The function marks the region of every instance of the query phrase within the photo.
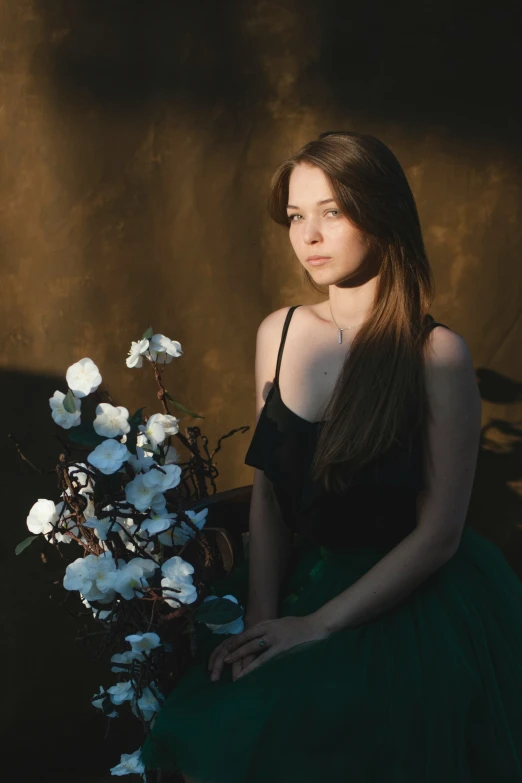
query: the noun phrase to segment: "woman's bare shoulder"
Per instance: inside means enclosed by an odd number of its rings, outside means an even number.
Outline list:
[[[259,326],[259,330],[266,332],[271,332],[283,326],[286,316],[289,311],[291,306],[284,306],[268,314],[262,321]]]
[[[445,325],[439,325],[432,328],[428,337],[432,361],[443,360],[450,360],[458,356],[469,355],[469,349],[463,336]]]
[[[286,317],[291,307],[296,305],[291,305],[279,308],[266,316],[258,328],[268,332],[282,330]],[[322,312],[324,303],[316,303],[318,304],[297,305],[297,312],[299,312],[299,318],[313,318],[322,317]]]

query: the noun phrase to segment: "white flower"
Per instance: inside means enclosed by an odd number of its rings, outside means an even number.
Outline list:
[[[161,570],[164,577],[161,581],[161,585],[163,589],[163,595],[167,604],[176,609],[181,603],[188,604],[194,602],[197,598],[197,588],[194,586],[191,575],[194,571],[194,567],[182,558],[178,556],[174,556],[163,563]]]
[[[194,573],[194,567],[182,558],[178,556],[173,556],[164,562],[161,568],[163,576],[173,579],[183,579],[190,578],[190,575]]]
[[[197,600],[197,589],[191,582],[178,580],[174,580],[164,577],[161,581],[161,586],[163,589],[163,596],[167,604],[174,608],[178,608],[181,604],[189,604]]]
[[[127,501],[135,507],[139,511],[143,512],[150,507],[152,499],[157,492],[156,487],[147,485],[144,480],[145,478],[145,474],[138,474],[134,479],[127,483],[125,487],[125,494]]]
[[[85,557],[84,560],[87,575],[95,582],[97,589],[103,593],[113,592],[114,580],[118,569],[111,552],[105,552],[98,556],[93,556],[92,560],[88,559],[92,556]]]
[[[111,662],[115,664],[115,665],[111,667],[111,672],[119,672],[128,671],[127,667],[118,666],[117,664],[130,664],[134,660],[144,660],[143,654],[139,651],[134,650],[130,650],[120,654],[114,654],[111,658]]]
[[[218,624],[205,623],[206,626],[216,634],[234,634],[241,633],[244,629],[244,622],[242,616],[228,623]],[[230,594],[222,597],[230,600],[235,603],[238,604],[237,598]],[[209,601],[216,600],[219,596],[212,595],[206,597],[203,602],[204,603]]]
[[[112,775],[121,776],[127,774],[143,774],[145,771],[144,763],[140,760],[141,749],[131,754],[127,754],[123,753],[121,756],[120,763],[110,770]]]
[[[90,358],[84,358],[79,361],[68,368],[66,375],[66,380],[69,387],[76,397],[82,398],[97,390],[102,381],[102,377],[97,367]]]
[[[69,413],[64,407],[63,402],[66,395],[62,392],[58,390],[54,392],[53,397],[49,398],[49,402],[51,409],[51,415],[56,424],[65,429],[69,429],[80,424],[81,420],[81,400],[74,396],[75,413]]]
[[[152,506],[154,511],[159,512],[165,508],[166,502],[163,493],[179,484],[181,473],[181,468],[177,465],[166,465],[158,469],[154,468],[143,474],[137,474],[134,479],[127,484],[125,488],[126,500],[138,510],[143,512]]]
[[[153,496],[150,506],[152,510],[156,513],[160,513],[166,509],[167,503],[164,493],[159,492]]]
[[[119,470],[123,464],[128,458],[129,453],[126,446],[113,439],[107,439],[100,444],[88,455],[87,460],[104,474],[112,474]]]
[[[153,649],[161,646],[160,636],[153,632],[141,634],[131,634],[124,639],[131,644],[132,651],[137,652]]]
[[[126,600],[130,600],[135,597],[135,589],[148,586],[146,577],[150,576],[158,566],[154,561],[139,557],[131,560],[118,569],[114,578],[114,587]]]
[[[83,523],[83,527],[94,529],[98,538],[102,541],[106,541],[109,532],[115,532],[118,528],[117,524],[111,521],[110,518],[102,519],[101,520],[95,517],[90,517],[89,520]]]
[[[124,701],[132,699],[133,693],[132,680],[125,682],[120,682],[106,690],[110,694],[110,698],[113,704],[117,705],[122,704]]]
[[[156,463],[150,452],[146,452],[142,447],[138,446],[136,448],[136,455],[129,453],[128,461],[136,474],[140,473],[143,470],[147,470]]]
[[[138,428],[140,435],[145,437],[147,442],[141,442],[139,445],[143,446],[146,450],[147,443],[155,450],[166,438],[179,432],[179,419],[173,416],[157,413],[150,416],[145,425],[140,424]]]
[[[46,499],[38,499],[36,503],[31,508],[26,521],[27,526],[30,532],[34,534],[46,534],[52,532],[54,526],[58,521],[58,513],[54,502]]]
[[[165,532],[159,534],[158,537],[159,542],[165,546],[169,546],[172,547],[184,544],[188,538],[187,536],[184,541],[176,540],[174,537],[174,533],[180,529],[176,526],[176,527],[170,529]]]
[[[174,446],[169,446],[166,453],[165,458],[165,464],[178,463],[180,456],[177,450]]]
[[[138,425],[138,429],[146,438],[152,449],[156,449],[166,438],[165,428],[162,423],[156,420],[155,421],[152,415],[147,421],[146,425],[142,424]]]
[[[158,413],[151,415],[147,422],[147,425],[153,424],[153,425],[158,423],[162,425],[166,436],[174,435],[179,432],[179,419],[174,416]]]
[[[191,538],[195,537],[196,533],[185,521],[181,521],[179,525],[175,525],[172,529],[158,536],[160,542],[165,545],[172,546],[183,545]],[[189,510],[185,512],[198,529],[202,529],[205,524],[208,513],[208,507],[196,512]]]
[[[141,523],[141,532],[145,532],[150,536],[160,533],[167,530],[173,524],[172,520],[178,516],[174,512],[170,513],[162,512],[157,513],[151,511],[150,516]]]
[[[145,687],[142,692],[142,696],[137,700],[137,704],[143,715],[146,720],[150,720],[156,712],[160,711],[161,704],[153,692],[150,687]],[[133,713],[137,714],[137,710],[133,709]]]
[[[143,339],[138,341],[132,341],[126,362],[127,367],[132,368],[141,368],[143,363],[143,354],[145,354],[149,348],[149,339]]]
[[[91,701],[92,705],[99,709],[103,709],[103,703],[104,699],[109,695],[107,693],[101,685],[99,694],[96,694]],[[112,712],[107,714],[107,717],[113,718],[118,717],[118,713],[114,710]]]
[[[128,420],[129,412],[125,407],[121,406],[116,407],[108,403],[100,403],[96,408],[96,417],[93,423],[93,428],[98,435],[109,438],[113,438],[124,435],[130,431],[130,425]]]
[[[170,489],[176,487],[179,483],[181,475],[181,469],[178,465],[172,464],[160,466],[152,469],[143,475],[143,480],[146,486],[151,487],[155,487],[157,492],[163,493]]]
[[[182,353],[181,345],[178,341],[172,340],[161,334],[156,334],[150,339],[149,348],[153,361],[162,364],[167,364],[171,362],[173,357],[180,357]]]
[[[92,579],[88,576],[84,561],[89,557],[97,557],[94,555],[89,555],[85,558],[79,558],[67,565],[63,581],[64,588],[68,590],[79,590],[84,597],[93,586]]]
[[[115,595],[113,584],[117,567],[110,552],[104,552],[98,556],[91,554],[83,558],[78,558],[67,566],[63,582],[64,588],[68,590],[79,590],[88,602],[97,601],[104,603],[112,601]]]

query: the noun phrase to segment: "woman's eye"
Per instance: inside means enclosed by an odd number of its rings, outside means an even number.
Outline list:
[[[293,215],[288,215],[288,220],[292,223],[297,223],[298,221],[293,219],[295,218],[299,218],[304,217],[297,212],[294,212]],[[341,214],[341,210],[339,209],[328,209],[325,214],[330,214],[330,212],[334,212],[336,217]]]
[[[303,216],[298,213],[293,213],[295,214],[290,214],[288,217],[291,223],[292,222],[299,222],[293,219],[295,218],[299,218]],[[332,209],[327,211],[327,215],[329,213],[336,213],[336,215],[340,215],[340,210],[334,209]]]

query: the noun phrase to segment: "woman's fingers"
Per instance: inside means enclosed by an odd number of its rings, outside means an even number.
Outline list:
[[[208,662],[208,667],[207,665],[208,670],[211,670],[213,666],[215,659],[217,656],[220,648],[223,644],[223,642],[221,642],[213,649],[209,657]]]
[[[210,654],[208,664],[208,668],[211,669],[217,657],[219,657],[223,651],[226,655],[226,653],[230,652],[231,638],[233,637],[228,637],[230,638],[225,639],[218,644],[216,646]]]
[[[254,661],[256,657],[255,655],[249,655],[236,661],[232,665],[232,675],[234,680],[237,678],[244,668]]]
[[[239,640],[239,635],[230,637],[221,642],[214,648],[209,656],[207,667],[211,681],[219,680],[225,664],[232,664],[232,673],[234,680],[263,650],[259,646],[259,634],[252,640],[245,639],[245,631]]]
[[[229,640],[225,640],[215,647],[210,657],[208,667],[211,681],[216,681],[220,679],[225,663],[230,663],[225,660],[229,652],[226,643]],[[232,673],[233,679],[237,678],[244,668],[254,661],[257,655],[252,652],[240,655],[238,654],[242,651],[245,651],[246,645],[237,651],[236,659],[232,664]]]
[[[262,652],[263,648],[259,646],[259,639],[255,639],[254,641],[247,642],[233,652],[227,653],[224,657],[225,663],[232,663],[238,660],[254,654]]]
[[[228,653],[228,649],[224,645],[220,645],[220,649],[218,653],[215,657],[213,663],[210,673],[210,679],[213,680],[219,679],[221,675],[224,664],[224,660]]]
[[[209,657],[208,665],[208,669],[210,672],[215,669],[219,661],[225,658],[229,651],[229,640],[225,639],[216,646],[212,652]],[[221,667],[222,669],[222,662]]]

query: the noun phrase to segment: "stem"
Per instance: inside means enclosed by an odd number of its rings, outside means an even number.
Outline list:
[[[166,391],[164,386],[162,382],[162,377],[156,362],[152,358],[149,351],[149,360],[154,370],[155,375],[155,379],[158,386],[157,396],[162,404],[163,410],[164,415],[170,415],[170,414],[166,398]]]
[[[11,433],[7,433],[7,437],[13,441],[16,449],[18,453],[22,460],[26,462],[32,468],[37,472],[43,475],[53,473],[54,469],[45,470],[38,467],[27,458],[23,453],[19,444]]]

